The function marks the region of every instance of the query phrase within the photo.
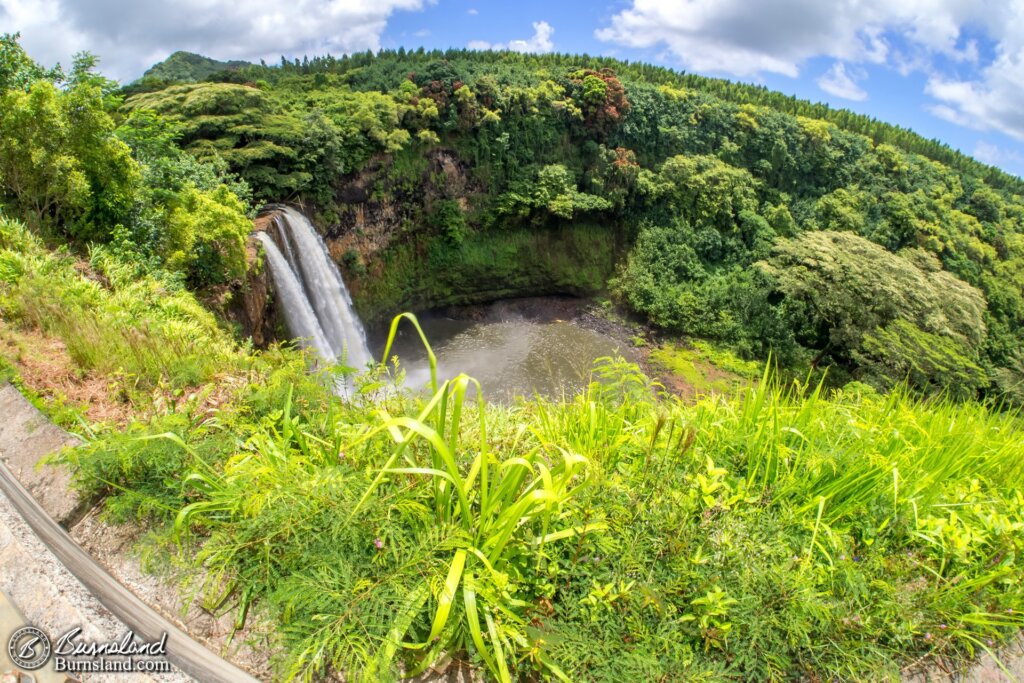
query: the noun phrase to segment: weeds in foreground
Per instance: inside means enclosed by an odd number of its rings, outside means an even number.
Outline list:
[[[88,267],[68,256],[47,252],[41,241],[21,224],[0,216],[0,309],[5,319],[60,339],[77,367],[118,377],[122,392],[133,398],[147,397],[155,388],[165,388],[171,391],[200,384],[233,367],[246,364],[245,356],[213,318],[181,284],[170,277],[138,272],[137,266],[119,260],[103,247],[94,247]]]
[[[442,656],[475,662],[500,681],[533,676],[577,680],[886,680],[921,658],[941,656],[963,661],[1019,630],[1024,602],[1024,466],[1021,419],[980,405],[918,400],[900,391],[886,396],[855,387],[827,396],[820,387],[782,386],[769,375],[733,396],[706,397],[689,406],[658,395],[634,366],[606,358],[588,390],[563,402],[536,398],[503,407],[467,399],[474,382],[465,376],[439,381],[428,398],[383,391],[379,401],[342,401],[330,395],[330,379],[304,375],[301,363],[268,370],[213,422],[154,425],[134,436],[175,435],[135,442],[148,456],[131,460],[129,443],[106,441],[110,462],[131,461],[134,466],[81,481],[128,503],[140,491],[163,506],[136,506],[140,515],[175,520],[186,560],[202,568],[204,597],[211,610],[233,604],[240,624],[254,605],[280,622],[281,678],[315,680],[331,669],[369,680],[385,680],[422,670]],[[380,366],[364,386],[379,387],[387,370]],[[82,472],[101,463],[83,450]]]

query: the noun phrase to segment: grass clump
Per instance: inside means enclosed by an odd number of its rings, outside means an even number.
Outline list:
[[[730,351],[702,340],[691,341],[688,347],[676,342],[664,342],[650,352],[649,359],[655,369],[667,372],[671,375],[682,380],[688,388],[687,394],[702,395],[713,393],[730,393],[760,376],[762,365],[756,362],[743,360]]]
[[[353,680],[390,680],[422,670],[444,655],[473,663],[499,681],[538,677],[556,680],[896,680],[903,669],[924,658],[944,657],[961,664],[1020,630],[1024,605],[1024,468],[1021,419],[980,405],[850,388],[827,395],[814,387],[784,386],[769,375],[733,394],[703,397],[691,404],[656,395],[649,380],[628,363],[605,359],[588,391],[562,402],[536,398],[505,407],[467,399],[473,380],[459,375],[423,397],[383,389],[383,366],[363,380],[363,400],[344,402],[330,395],[330,381],[303,375],[300,368],[270,371],[239,394],[239,402],[200,424],[155,424],[142,432],[146,471],[124,470],[111,498],[131,502],[136,488],[161,504],[133,508],[174,528],[186,561],[202,568],[200,590],[211,610],[232,604],[240,625],[254,604],[280,624],[278,671],[283,680],[316,680],[337,669]],[[93,483],[109,478],[96,444],[77,461],[82,471],[96,471]],[[125,459],[129,444],[110,441],[103,447]]]
[[[0,215],[0,307],[5,319],[62,341],[75,364],[81,369],[121,376],[120,386],[129,395],[141,395],[160,387],[178,390],[204,383],[227,369],[241,357],[230,336],[218,326],[216,319],[183,286],[180,280],[159,270],[149,271],[122,259],[107,247],[93,247],[87,264],[65,253],[47,251],[39,238],[21,224]]]

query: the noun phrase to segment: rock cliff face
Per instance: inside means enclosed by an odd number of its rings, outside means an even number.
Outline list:
[[[332,256],[340,264],[358,312],[369,326],[383,322],[402,310],[419,310],[454,305],[483,303],[503,298],[552,294],[588,295],[603,290],[615,267],[617,250],[615,229],[577,222],[543,226],[480,226],[480,209],[487,194],[466,163],[451,150],[435,149],[410,170],[411,162],[381,155],[361,171],[339,180],[336,195],[336,220],[321,222]],[[435,216],[443,205],[457,206],[467,225],[458,243],[445,235]]]
[[[339,219],[322,227],[333,253],[340,262],[345,253],[355,252],[366,263],[371,262],[397,238],[407,238],[412,235],[424,237],[424,222],[440,200],[455,200],[465,213],[475,197],[484,193],[470,178],[469,169],[449,150],[437,149],[431,151],[418,169],[396,171],[393,157],[385,155],[375,158],[359,172],[341,179],[336,191],[336,211]]]
[[[381,155],[358,172],[339,179],[332,207],[298,205],[324,235],[332,257],[339,264],[359,315],[369,327],[381,324],[399,312],[487,302],[505,298],[556,294],[589,295],[603,290],[614,271],[619,250],[615,230],[607,226],[578,222],[541,226],[497,226],[486,229],[474,225],[485,192],[473,178],[467,165],[450,150],[434,150],[424,159],[396,161],[393,157]],[[259,248],[254,239],[249,244],[250,274],[235,298],[231,316],[258,347],[275,340],[275,330],[281,329],[273,304],[273,283],[258,263]],[[439,229],[435,215],[442,202],[458,207],[467,225],[457,243]],[[255,221],[255,230],[272,230],[273,205]]]
[[[226,307],[225,313],[229,320],[240,326],[242,336],[251,338],[255,347],[264,348],[277,339],[277,331],[279,327],[278,317],[273,306],[273,285],[267,269],[263,266],[259,244],[255,238],[250,236],[246,244],[247,258],[249,266],[245,280],[233,294],[230,305]],[[265,214],[258,217],[254,223],[255,231],[266,230],[272,220],[272,214]]]

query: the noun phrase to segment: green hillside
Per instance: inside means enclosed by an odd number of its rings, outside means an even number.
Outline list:
[[[237,70],[252,65],[248,62],[236,60],[228,61],[220,61],[193,53],[182,51],[176,51],[165,60],[147,69],[142,78],[142,82],[151,85],[161,83],[185,83],[201,81],[216,73]]]
[[[375,229],[373,254],[354,248],[346,262],[359,307],[370,318],[386,317],[405,306],[432,306],[486,296],[495,283],[466,277],[480,248],[496,254],[511,235],[573,231],[581,224],[601,225],[618,246],[617,266],[606,285],[616,300],[666,332],[719,340],[752,358],[774,357],[790,369],[830,367],[839,382],[855,378],[884,388],[904,379],[921,391],[948,390],[955,395],[1021,398],[1024,364],[1019,351],[1024,309],[1021,181],[903,129],[748,86],[587,56],[401,51],[245,67],[211,76],[208,82],[134,92],[124,103],[126,112],[153,112],[179,125],[181,146],[203,160],[221,160],[251,186],[258,200],[299,200],[316,207],[322,227],[333,237]],[[518,292],[581,291],[563,285],[574,278],[547,271],[530,277],[498,259],[497,269],[520,283]],[[356,226],[352,203],[393,215],[390,225]]]

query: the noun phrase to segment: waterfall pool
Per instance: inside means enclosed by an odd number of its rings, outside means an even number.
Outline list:
[[[558,297],[511,300],[439,313],[424,313],[417,316],[438,360],[438,379],[444,381],[462,372],[478,380],[488,401],[507,401],[519,395],[571,396],[587,386],[595,359],[619,355],[630,361],[636,361],[635,353],[623,336],[599,331],[586,314],[582,302]],[[429,367],[426,354],[418,335],[410,324],[403,322],[390,355],[399,357],[400,366],[406,371],[405,386],[415,389],[429,383]],[[384,333],[370,341],[376,358],[380,359],[386,339]]]

